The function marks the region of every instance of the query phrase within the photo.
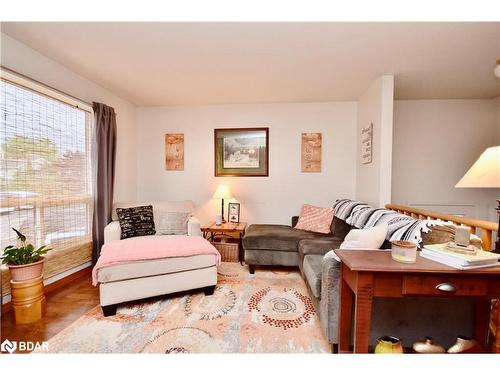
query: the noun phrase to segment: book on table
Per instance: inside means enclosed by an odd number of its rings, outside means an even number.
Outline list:
[[[477,250],[475,254],[465,254],[456,252],[447,248],[447,243],[442,244],[425,245],[420,253],[422,257],[463,270],[490,267],[500,265],[499,261],[500,259],[500,254],[497,254],[481,250]]]

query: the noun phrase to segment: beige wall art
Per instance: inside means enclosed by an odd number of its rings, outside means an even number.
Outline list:
[[[301,162],[301,172],[321,172],[322,137],[322,133],[302,133]]]
[[[373,144],[372,146],[373,138],[373,123],[370,123],[370,125],[364,128],[362,128],[361,139],[361,154],[362,162],[363,164],[367,164],[372,162],[372,150]]]
[[[165,134],[165,160],[166,170],[179,171],[184,171],[184,133],[178,133],[176,134]]]

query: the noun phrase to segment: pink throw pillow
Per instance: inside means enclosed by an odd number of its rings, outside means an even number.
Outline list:
[[[333,220],[335,210],[332,208],[323,208],[314,206],[307,204],[303,204],[301,212],[297,224],[294,228],[313,232],[327,234],[331,232],[330,226]]]

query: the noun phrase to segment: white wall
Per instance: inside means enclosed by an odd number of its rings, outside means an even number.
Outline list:
[[[218,184],[229,184],[234,196],[241,204],[241,220],[253,223],[277,223],[288,224],[292,215],[297,215],[303,202],[324,206],[331,206],[335,199],[354,196],[355,190],[356,115],[357,109],[356,102],[339,102],[335,103],[311,103],[209,106],[193,107],[145,107],[137,109],[138,185],[138,199],[143,200],[155,199],[168,200],[193,199],[198,207],[198,215],[204,223],[212,219],[220,210],[220,201],[210,199]],[[269,177],[214,177],[214,129],[227,127],[270,127]],[[301,132],[321,132],[323,136],[322,173],[300,173]],[[164,165],[164,134],[169,132],[180,132],[185,134],[185,171],[166,171]]]
[[[135,106],[94,83],[71,71],[62,65],[48,58],[36,51],[3,33],[1,33],[1,65],[7,68],[90,103],[93,101],[102,102],[114,108],[117,115],[117,145],[115,187],[115,200],[134,200],[136,196],[136,156],[135,129]]]
[[[391,201],[392,145],[393,111],[394,83],[394,77],[386,75],[374,81],[358,100],[357,140],[356,189],[356,199],[378,207],[382,207]],[[362,164],[361,153],[361,129],[366,127],[373,122],[372,163]]]
[[[471,205],[476,216],[495,220],[494,199],[500,197],[498,190],[454,189],[454,185],[482,151],[489,145],[500,144],[500,98],[493,100],[439,100],[397,101],[394,108],[394,141],[392,146],[392,117],[393,76],[382,76],[370,86],[358,102],[212,106],[200,107],[136,108],[130,103],[5,34],[1,34],[1,64],[6,67],[88,102],[100,101],[114,107],[117,113],[118,141],[115,201],[156,198],[161,199],[194,199],[199,206],[202,218],[211,219],[220,206],[209,198],[218,183],[230,183],[234,194],[242,203],[242,219],[254,222],[288,223],[290,215],[297,214],[303,201],[326,206],[341,197],[353,197],[380,206],[390,201],[403,204],[438,205]],[[271,130],[270,141],[270,178],[214,178],[213,173],[213,127],[246,127],[269,126]],[[304,174],[300,172],[300,133],[304,131],[319,131],[323,133],[323,172],[319,174]],[[184,172],[168,172],[164,170],[163,134],[167,132],[184,132],[186,136],[186,167]],[[374,122],[373,162],[366,165],[361,164],[359,148],[360,128]]]
[[[406,205],[421,205],[429,208],[441,206],[440,212],[463,212],[476,217],[496,221],[495,206],[495,199],[500,198],[500,189],[478,189],[454,188],[454,186],[487,147],[500,144],[500,99],[489,100],[404,100],[395,102],[394,115],[393,178],[392,182],[393,202]]]
[[[497,99],[497,144],[500,144],[500,97],[498,98]]]

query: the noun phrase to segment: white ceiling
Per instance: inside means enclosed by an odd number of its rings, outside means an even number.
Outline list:
[[[466,98],[491,98],[500,96],[500,80],[493,76],[495,61],[500,58],[500,23],[109,23],[93,23],[2,23],[2,31],[124,98],[139,106],[283,102],[299,102],[356,100],[374,78],[384,74],[395,74],[395,95],[398,99]]]

